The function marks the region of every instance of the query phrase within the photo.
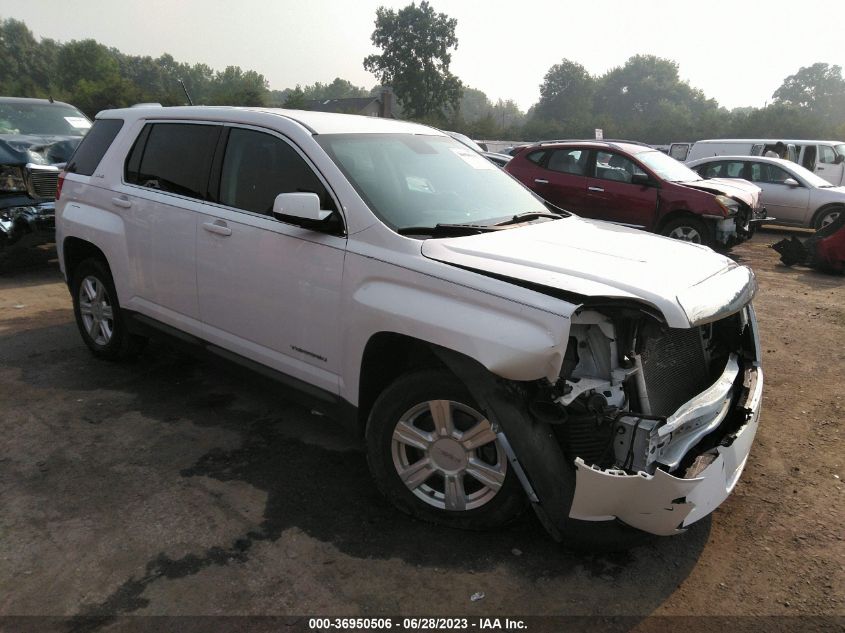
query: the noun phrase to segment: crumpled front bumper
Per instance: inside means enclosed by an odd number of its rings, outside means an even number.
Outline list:
[[[710,513],[724,501],[734,488],[744,468],[758,425],[762,401],[763,375],[760,365],[754,364],[746,374],[747,397],[734,408],[748,411],[748,418],[735,432],[728,433],[720,445],[707,452],[714,458],[704,469],[689,478],[680,478],[658,469],[653,476],[643,472],[633,475],[617,470],[605,470],[587,465],[580,458],[576,459],[576,487],[569,518],[590,521],[606,521],[616,519],[641,530],[658,535],[670,535],[683,532],[685,528]]]
[[[50,242],[55,233],[55,201],[48,201],[39,203],[25,204],[0,208],[0,246],[4,245],[9,246],[28,236]]]

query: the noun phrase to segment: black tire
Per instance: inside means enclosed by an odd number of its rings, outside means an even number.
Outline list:
[[[483,485],[469,473],[462,474],[455,455],[465,450],[453,437],[436,434],[434,419],[425,403],[433,401],[450,401],[449,411],[456,431],[465,431],[477,424],[484,426],[474,415],[484,417],[464,386],[448,371],[436,369],[426,369],[403,375],[383,391],[372,407],[366,429],[367,458],[370,470],[380,491],[400,510],[425,521],[457,528],[476,530],[489,529],[508,523],[522,514],[527,505],[527,499],[498,441],[479,445],[472,458],[477,466],[479,460],[505,474],[503,483],[496,489]],[[394,444],[394,430],[403,418],[414,421],[415,429],[432,428],[431,436],[439,446],[430,445],[430,452],[417,449],[401,443]],[[400,477],[399,470],[406,457],[411,467],[429,458],[434,472],[416,486],[413,493]],[[468,509],[448,509],[438,506],[447,504],[446,482],[460,479],[467,506],[478,504]],[[457,473],[439,469],[446,464],[456,464]],[[466,453],[463,458],[469,469],[472,465]],[[460,492],[450,498],[461,497]]]
[[[838,217],[845,209],[842,207],[834,206],[821,209],[817,214],[812,227],[816,230],[820,230],[828,217],[833,214],[836,216],[830,221],[835,221]]]
[[[127,329],[124,316],[121,311],[113,280],[107,265],[101,259],[89,258],[77,265],[72,272],[70,285],[76,322],[83,340],[94,355],[105,360],[119,360],[133,358],[142,351],[147,342],[145,338],[131,334]],[[92,301],[84,307],[81,294],[85,282],[91,283],[85,288],[97,288],[102,294],[100,300]],[[93,326],[94,336],[85,321],[91,323],[92,319],[96,319],[94,326],[101,321],[106,323],[105,329]],[[96,310],[97,314],[92,316],[92,310]],[[98,307],[91,308],[95,302]],[[110,307],[110,313],[104,310]]]
[[[710,228],[706,223],[699,219],[692,216],[682,216],[673,219],[666,223],[662,228],[660,232],[661,235],[705,245],[705,246],[714,247],[714,242]],[[677,234],[683,234],[690,236],[693,239],[686,239],[679,237]],[[677,233],[674,237],[672,233]]]

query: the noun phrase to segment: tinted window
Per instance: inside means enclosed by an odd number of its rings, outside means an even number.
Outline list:
[[[330,197],[316,174],[292,147],[277,137],[256,131],[234,128],[230,132],[220,179],[219,202],[232,207],[262,214],[271,214],[276,196],[281,193],[300,192],[312,192],[320,195],[322,209],[335,209]]]
[[[631,183],[634,174],[646,175],[644,171],[640,168],[632,161],[622,155],[610,152],[598,151],[596,155],[595,174],[597,178],[619,182]]]
[[[124,123],[122,119],[102,119],[96,121],[88,133],[82,140],[67,165],[67,171],[88,176],[92,175]]]
[[[527,160],[533,163],[538,164],[541,162],[546,153],[545,151],[541,150],[542,151],[537,151],[529,153],[526,157]]]
[[[580,175],[584,175],[586,171],[586,162],[587,152],[579,149],[560,149],[552,152],[547,165],[548,169],[559,172]]]
[[[148,124],[133,148],[127,160],[126,171],[126,182],[154,189],[201,199],[208,199],[207,190],[209,167],[220,130],[220,126],[192,124],[160,123]]]

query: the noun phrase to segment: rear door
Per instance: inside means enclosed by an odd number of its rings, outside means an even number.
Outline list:
[[[769,216],[780,222],[803,225],[809,223],[809,189],[803,184],[799,182],[798,187],[784,184],[787,179],[797,180],[789,173],[777,165],[766,163],[749,161],[746,178],[761,188],[762,192],[761,198],[766,207]]]
[[[638,227],[652,228],[657,207],[658,191],[656,187],[632,183],[634,174],[645,176],[649,176],[640,166],[626,156],[612,151],[598,150],[591,153],[591,175],[586,181],[583,216],[616,222]]]
[[[537,175],[529,185],[542,197],[559,207],[573,212],[577,214],[583,214],[586,204],[586,173],[589,155],[589,150],[581,148],[559,148],[549,150],[545,156]]]
[[[208,198],[208,176],[213,152],[222,127],[214,123],[172,122],[147,122],[134,144],[125,163],[123,181],[113,193],[111,204],[121,212],[126,238],[126,248],[133,295],[123,305],[142,312],[159,320],[196,334],[199,329],[196,276],[196,222]]]
[[[207,207],[197,223],[197,279],[200,312],[207,341],[331,392],[338,393],[340,296],[346,237],[307,230],[275,219],[271,212],[276,195],[287,192],[315,192],[320,196],[322,209],[339,210],[324,181],[299,149],[279,134],[249,127],[231,126],[222,137],[213,169],[216,204]]]

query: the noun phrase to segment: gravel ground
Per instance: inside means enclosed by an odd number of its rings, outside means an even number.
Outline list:
[[[488,533],[463,533],[423,524],[394,511],[373,489],[359,443],[328,418],[318,416],[276,395],[274,386],[243,370],[194,360],[155,343],[133,364],[111,364],[93,359],[75,331],[69,296],[48,247],[32,252],[26,261],[0,275],[0,612],[0,630],[19,630],[22,622],[8,616],[105,616],[87,628],[126,627],[125,615],[265,615],[296,616],[463,615],[473,618],[509,615],[628,616],[621,628],[643,629],[673,621],[655,616],[772,616],[766,627],[842,629],[845,613],[845,495],[842,436],[845,321],[845,278],[783,267],[768,245],[786,234],[769,229],[733,251],[736,259],[754,268],[760,284],[757,305],[767,381],[762,422],[745,472],[731,498],[711,516],[680,536],[661,539],[622,554],[573,554],[549,539],[531,514],[507,529]]]

